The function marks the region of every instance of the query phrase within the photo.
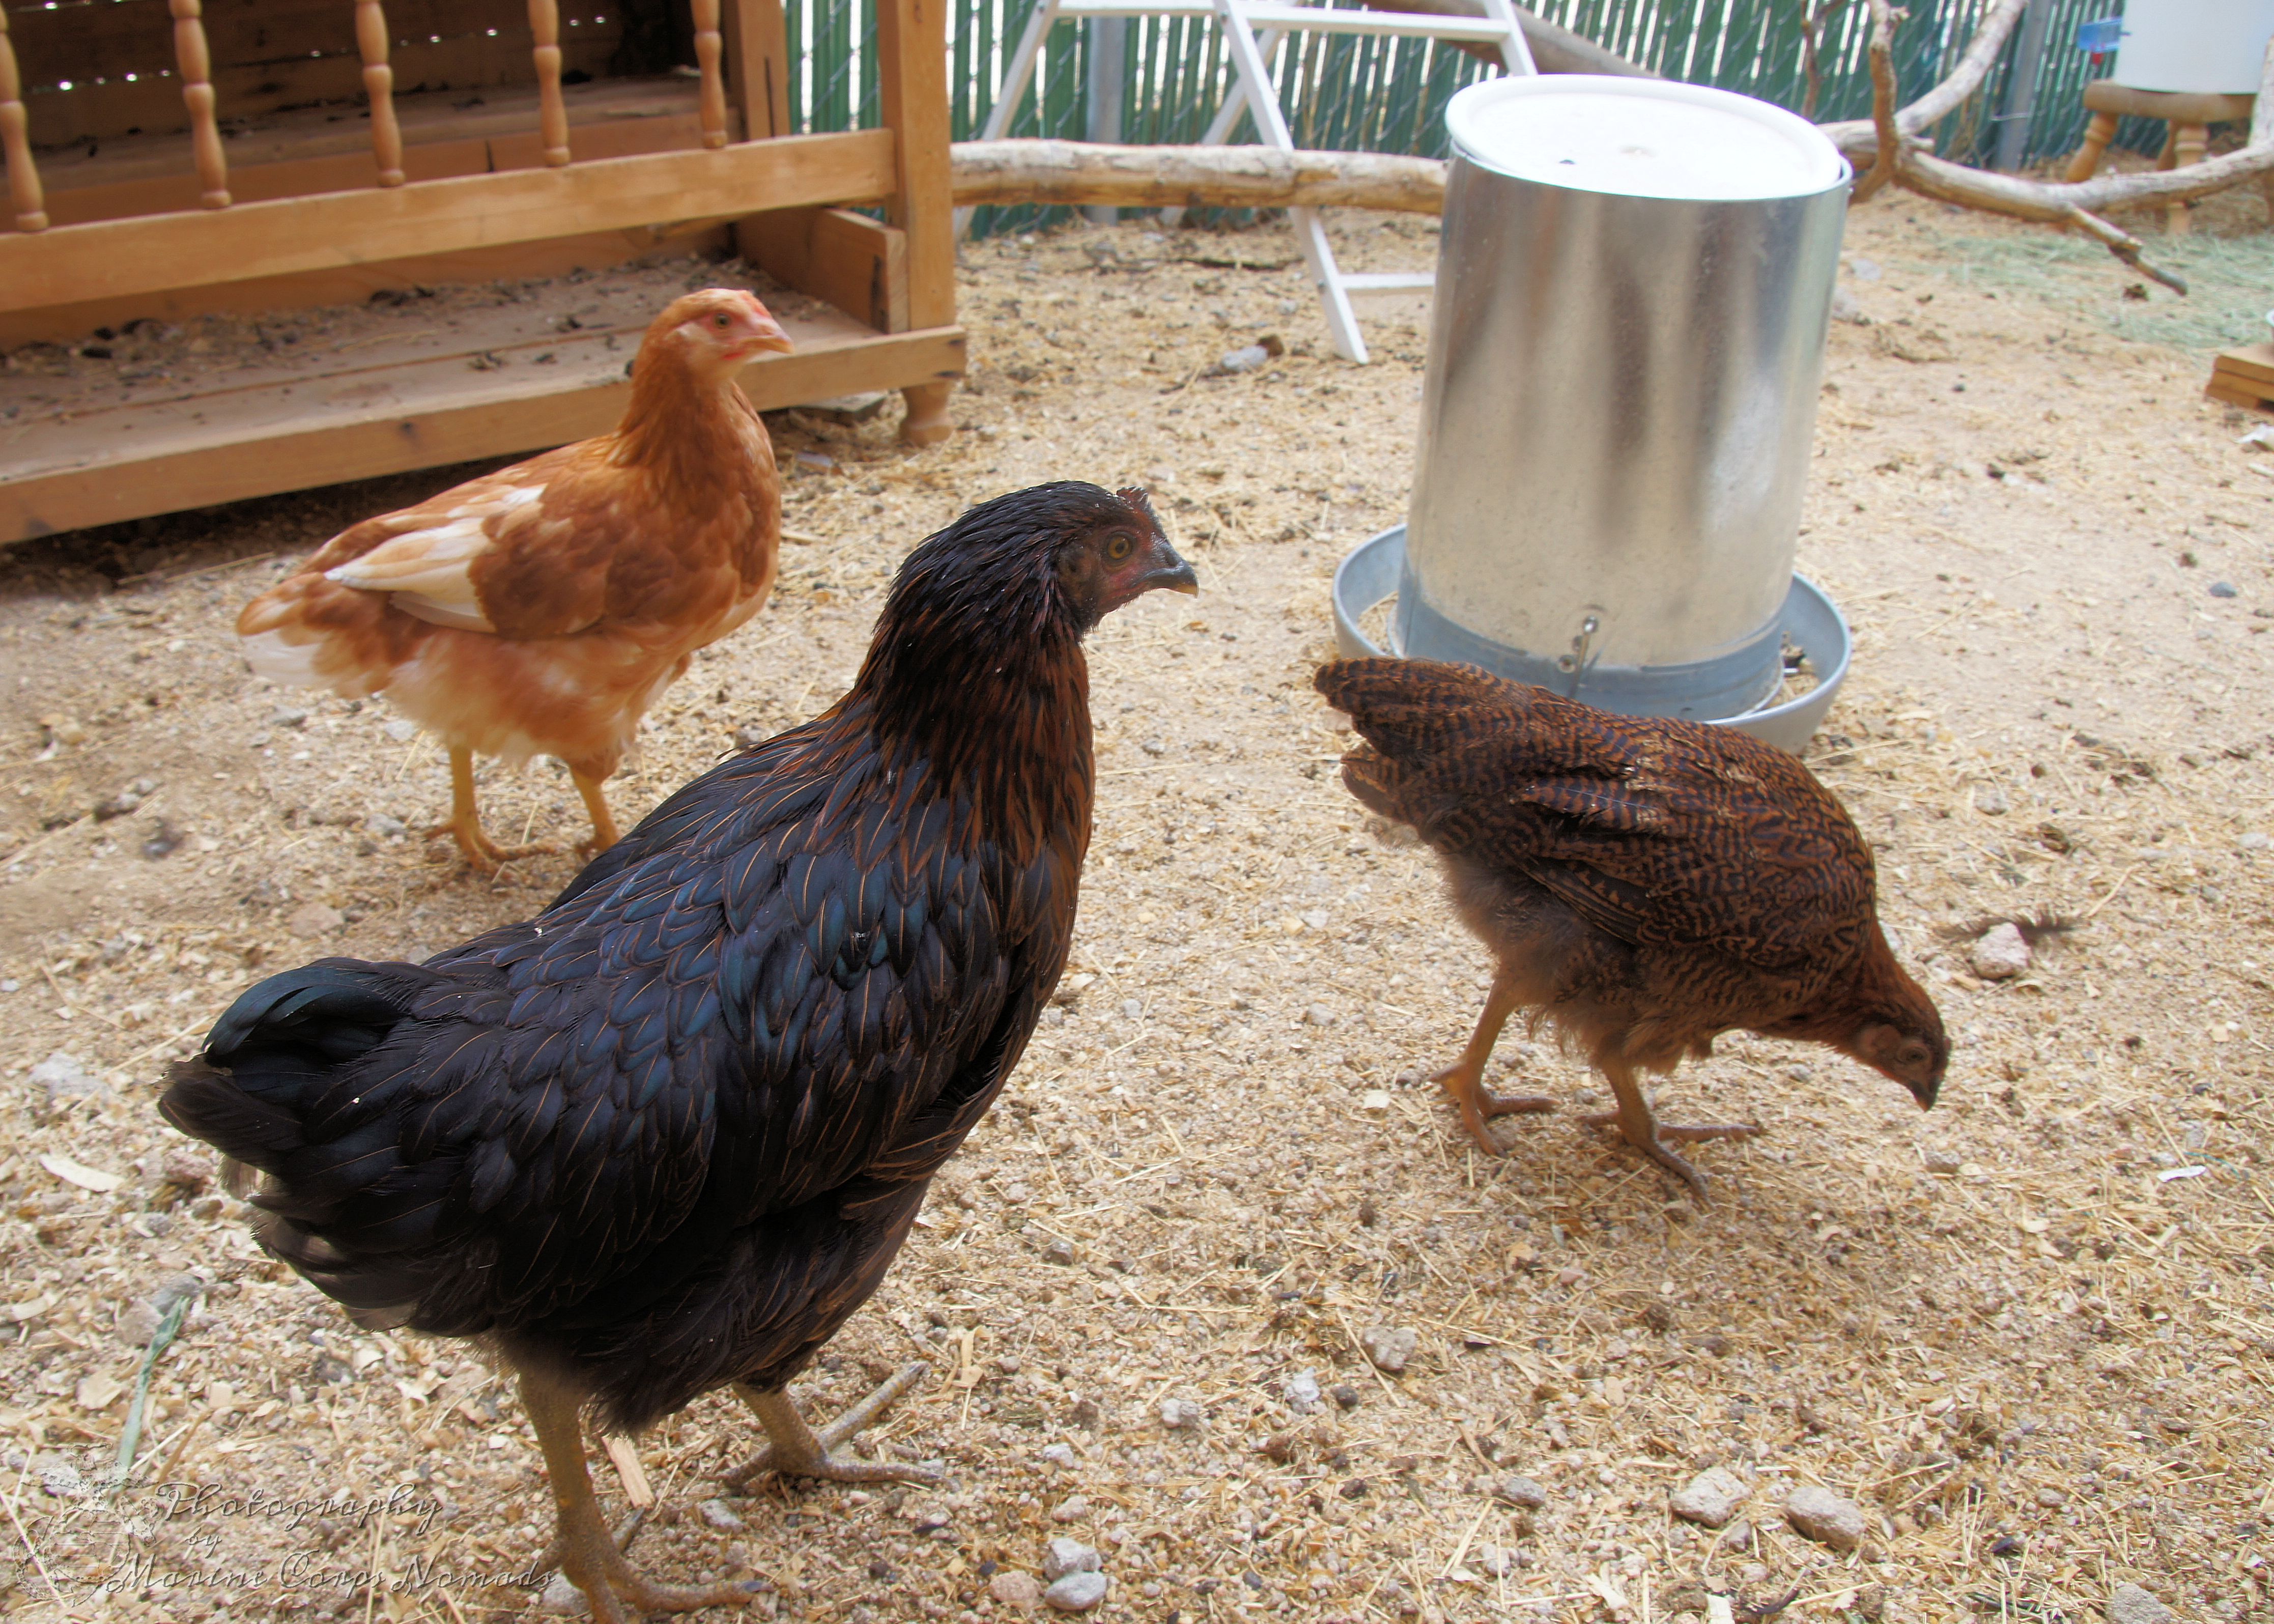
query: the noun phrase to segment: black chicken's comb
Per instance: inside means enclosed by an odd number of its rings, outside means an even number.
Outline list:
[[[1158,530],[1162,528],[1145,489],[1138,486],[1120,487],[1115,493],[1126,505],[1143,515],[1154,530]]]

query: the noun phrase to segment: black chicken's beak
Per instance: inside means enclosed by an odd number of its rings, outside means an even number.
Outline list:
[[[1134,579],[1133,597],[1155,589],[1169,589],[1189,595],[1198,595],[1199,588],[1194,570],[1156,530],[1150,543],[1142,570]]]

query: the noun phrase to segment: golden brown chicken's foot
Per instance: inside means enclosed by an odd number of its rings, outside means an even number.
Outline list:
[[[641,1614],[656,1612],[688,1612],[712,1606],[742,1606],[757,1592],[755,1582],[689,1587],[660,1585],[647,1581],[629,1565],[603,1519],[586,1468],[578,1393],[553,1377],[523,1371],[519,1383],[523,1404],[538,1436],[553,1486],[559,1531],[555,1544],[561,1568],[584,1596],[594,1619],[604,1624],[633,1624]]]
[[[605,797],[602,780],[587,778],[571,769],[572,778],[584,803],[593,827],[591,838],[577,843],[576,849],[580,855],[589,858],[599,855],[618,841],[619,833]]]
[[[1460,1060],[1433,1076],[1459,1106],[1465,1125],[1479,1147],[1492,1155],[1504,1154],[1504,1147],[1490,1134],[1486,1119],[1502,1115],[1555,1110],[1558,1101],[1548,1096],[1493,1094],[1483,1086],[1483,1070],[1505,1022],[1520,1001],[1517,990],[1505,975],[1496,975],[1485,1007]]]
[[[449,750],[454,810],[449,821],[425,831],[426,838],[434,838],[447,833],[452,836],[470,866],[485,874],[494,874],[503,864],[529,856],[552,853],[557,849],[543,842],[508,847],[497,846],[488,837],[481,825],[475,802],[471,751],[453,746]]]
[[[769,1436],[769,1444],[754,1460],[723,1479],[729,1487],[738,1488],[764,1471],[844,1482],[913,1481],[937,1482],[942,1475],[934,1468],[911,1463],[875,1462],[837,1456],[831,1450],[865,1427],[928,1371],[929,1365],[918,1360],[904,1367],[861,1402],[817,1432],[806,1423],[784,1389],[764,1390],[739,1382],[734,1388],[757,1416]]]
[[[1753,1137],[1762,1131],[1752,1124],[1660,1124],[1642,1086],[1630,1072],[1607,1065],[1603,1069],[1617,1099],[1619,1108],[1611,1111],[1584,1114],[1578,1120],[1590,1126],[1617,1126],[1629,1144],[1685,1181],[1701,1201],[1709,1199],[1706,1177],[1663,1142],[1668,1139],[1693,1142],[1717,1139]]]

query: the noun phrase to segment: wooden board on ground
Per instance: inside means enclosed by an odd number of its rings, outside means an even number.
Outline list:
[[[2214,379],[2246,387],[2260,385],[2266,386],[2266,393],[2274,394],[2274,341],[2222,351],[2214,363]]]

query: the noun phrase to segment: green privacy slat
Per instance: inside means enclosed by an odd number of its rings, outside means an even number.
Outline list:
[[[1298,142],[1316,147],[1444,154],[1443,107],[1453,94],[1494,71],[1461,50],[1426,40],[1304,34],[1289,41],[1274,59],[1275,79]],[[1728,88],[1798,109],[1806,90],[1801,24],[1806,0],[1537,0],[1540,14],[1666,76]],[[1123,139],[1137,144],[1195,142],[1237,83],[1214,19],[1179,17],[1135,19],[1125,71]],[[787,0],[794,128],[817,131],[864,127],[877,123],[876,0]],[[953,136],[968,139],[983,123],[1036,0],[955,0],[947,67]],[[2029,162],[2061,158],[2082,139],[2082,86],[2101,72],[2074,44],[2076,24],[2122,9],[2116,0],[2053,0],[2025,154]],[[1013,135],[1081,139],[1086,128],[1083,27],[1065,22],[1046,41],[1032,90],[1011,125]],[[1959,58],[1991,0],[1915,0],[1898,34],[1894,62],[1906,100],[1924,93]],[[1823,20],[1818,42],[1820,86],[1814,117],[1826,121],[1869,115],[1868,11],[1854,0]],[[1962,162],[1983,162],[1994,146],[2017,47],[2011,42],[1979,94],[1932,132],[1939,153]],[[1067,217],[1067,211],[1020,207],[978,210],[975,234],[1029,229]],[[2127,119],[2119,144],[2152,151],[2163,137],[2159,123]],[[1243,116],[1230,139],[1256,139],[1252,120]]]

